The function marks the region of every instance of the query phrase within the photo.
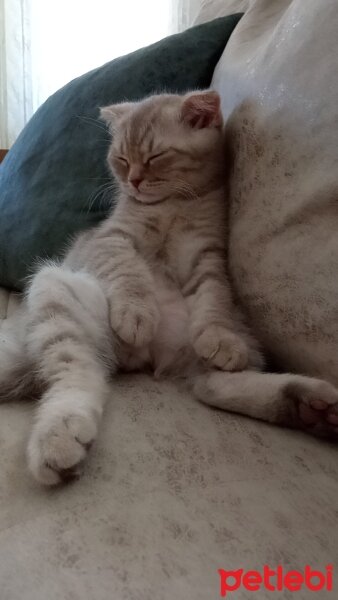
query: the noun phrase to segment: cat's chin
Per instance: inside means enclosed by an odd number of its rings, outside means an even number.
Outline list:
[[[140,192],[132,195],[133,200],[137,201],[141,204],[148,205],[157,204],[162,202],[166,200],[168,196],[152,195]]]

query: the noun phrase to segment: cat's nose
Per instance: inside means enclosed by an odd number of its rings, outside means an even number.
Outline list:
[[[141,178],[134,178],[130,179],[130,181],[133,186],[134,187],[138,190],[141,183],[142,183],[143,179]]]

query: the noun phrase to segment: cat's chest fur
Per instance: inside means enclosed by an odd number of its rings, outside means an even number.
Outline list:
[[[172,373],[182,368],[182,361],[191,362],[193,353],[190,346],[188,325],[189,319],[189,313],[187,304],[181,290],[180,273],[184,258],[181,254],[185,231],[189,226],[189,219],[187,214],[163,214],[147,215],[135,225],[134,230],[137,249],[149,266],[154,280],[154,291],[160,310],[160,320],[156,335],[149,347],[140,349],[129,349],[126,367],[131,369],[144,368],[145,364],[149,364],[157,374],[168,372]]]
[[[189,220],[186,215],[164,215],[160,216],[155,216],[146,218],[144,223],[141,224],[142,232],[139,232],[138,238],[140,246],[139,247],[146,260],[160,262],[165,265],[169,266],[171,262],[171,257],[174,252],[174,248],[180,236],[184,234],[184,229],[188,226]]]
[[[157,276],[160,272],[163,277],[167,278],[179,288],[181,287],[186,256],[184,249],[186,239],[190,232],[196,229],[193,222],[196,212],[191,202],[182,203],[173,201],[170,206],[141,207],[137,210],[121,212],[123,219],[123,227],[128,227],[128,230],[132,233],[137,251],[145,260],[153,274]],[[117,220],[120,221],[120,215],[116,214]]]

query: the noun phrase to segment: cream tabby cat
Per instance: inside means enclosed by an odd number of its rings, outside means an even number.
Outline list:
[[[51,485],[77,473],[97,433],[105,402],[109,393],[108,380],[118,370],[141,370],[150,368],[157,374],[192,376],[195,393],[202,401],[273,422],[294,426],[312,427],[312,431],[327,433],[334,430],[335,409],[338,393],[329,383],[295,375],[271,375],[259,373],[263,362],[257,343],[246,327],[233,303],[225,271],[226,229],[223,125],[219,97],[214,91],[154,96],[138,103],[124,103],[102,109],[102,115],[114,135],[107,160],[120,185],[119,199],[114,213],[95,229],[80,235],[60,265],[44,265],[35,276],[28,290],[21,325],[22,343],[17,342],[1,358],[0,393],[3,400],[13,397],[42,395],[28,446],[29,469],[40,483]]]

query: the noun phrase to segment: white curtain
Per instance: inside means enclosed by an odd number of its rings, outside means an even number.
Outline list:
[[[33,113],[49,95],[75,77],[108,61],[190,26],[203,0],[0,0],[0,138],[0,148],[9,148]]]
[[[32,93],[30,32],[27,0],[0,0],[0,111],[0,148],[8,148],[17,136],[33,112]]]
[[[180,32],[193,25],[197,17],[199,12],[205,3],[211,4],[216,0],[172,0],[172,27],[175,32]]]

